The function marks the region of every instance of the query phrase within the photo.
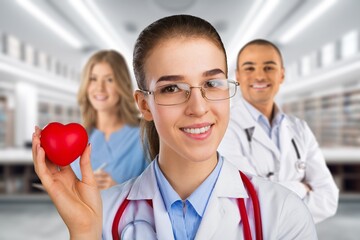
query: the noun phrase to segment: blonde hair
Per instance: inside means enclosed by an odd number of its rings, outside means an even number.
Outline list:
[[[78,93],[78,102],[80,106],[83,123],[84,127],[89,131],[97,125],[97,112],[91,104],[88,98],[87,91],[90,81],[90,76],[94,66],[99,63],[107,63],[113,69],[114,79],[118,93],[120,97],[119,103],[117,105],[117,116],[125,123],[134,126],[139,126],[139,112],[136,106],[134,97],[133,96],[133,88],[129,72],[125,60],[121,54],[113,50],[102,50],[92,55],[87,62],[83,70],[80,87]]]

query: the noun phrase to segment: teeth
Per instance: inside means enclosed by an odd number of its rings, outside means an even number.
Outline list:
[[[95,96],[95,99],[98,100],[102,100],[106,99],[106,96]]]
[[[265,88],[269,85],[266,84],[254,84],[253,87],[254,88],[260,89]]]
[[[205,126],[207,127],[197,128],[184,128],[183,130],[188,133],[193,134],[200,134],[204,133],[210,129],[210,126]]]

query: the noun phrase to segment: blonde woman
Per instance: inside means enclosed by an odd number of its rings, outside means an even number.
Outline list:
[[[139,114],[133,96],[133,90],[130,75],[125,61],[122,55],[115,51],[111,50],[105,50],[94,53],[90,58],[84,68],[80,88],[78,94],[78,101],[81,108],[83,123],[89,134],[90,143],[94,146],[91,156],[91,162],[99,189],[105,189],[139,175],[145,168],[147,164],[141,142],[139,127]],[[78,177],[81,178],[81,173],[78,159],[71,166]]]

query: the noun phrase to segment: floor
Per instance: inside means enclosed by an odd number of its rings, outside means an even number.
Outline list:
[[[22,199],[12,200],[0,199],[0,240],[18,240],[22,239],[33,240],[60,240],[69,239],[69,235],[66,228],[51,202],[46,199],[28,199],[25,201]],[[360,239],[360,196],[352,197],[340,198],[339,206],[337,215],[317,225],[318,236],[320,240],[330,240],[334,239],[351,240]]]

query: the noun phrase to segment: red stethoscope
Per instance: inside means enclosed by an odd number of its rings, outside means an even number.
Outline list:
[[[254,212],[254,220],[255,224],[256,240],[263,240],[262,231],[262,227],[260,209],[259,203],[256,191],[254,187],[251,182],[246,175],[239,171],[241,178],[245,185],[252,201]],[[238,206],[242,221],[243,221],[243,232],[245,240],[252,240],[251,232],[248,217],[245,206],[244,198],[237,198]],[[121,204],[119,208],[116,213],[113,223],[112,228],[112,232],[113,240],[120,240],[120,237],[118,233],[118,228],[120,220],[126,208],[130,201],[126,198]],[[146,202],[153,208],[152,202],[149,198]]]

